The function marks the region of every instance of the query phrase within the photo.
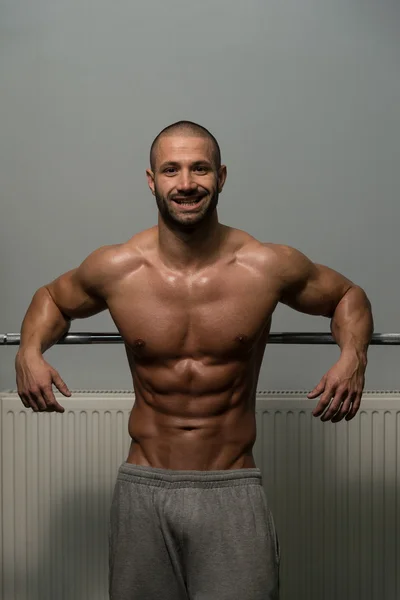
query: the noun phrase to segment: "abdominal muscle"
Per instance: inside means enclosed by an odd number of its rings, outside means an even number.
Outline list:
[[[220,470],[250,468],[255,466],[252,450],[256,435],[255,412],[255,373],[248,360],[245,364],[206,365],[190,360],[178,360],[161,365],[135,365],[133,372],[135,399],[129,422],[129,431],[132,441],[127,461],[133,464],[176,470]]]

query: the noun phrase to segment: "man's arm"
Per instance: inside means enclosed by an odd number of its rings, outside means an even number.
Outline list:
[[[331,319],[331,327],[332,335],[341,350],[341,358],[324,376],[308,397],[313,398],[322,395],[313,415],[318,416],[323,415],[322,420],[340,421],[344,416],[348,420],[354,417],[359,408],[365,381],[365,372],[367,364],[367,352],[373,331],[373,320],[370,303],[364,291],[341,274],[327,267],[315,264],[298,251],[287,247],[279,247],[282,283],[281,292],[281,301],[294,309],[308,314],[325,316]]]
[[[60,412],[64,410],[56,400],[52,390],[52,383],[66,396],[70,395],[68,388],[56,370],[43,359],[43,353],[60,339],[68,330],[72,319],[89,317],[106,309],[107,305],[101,294],[100,283],[107,265],[109,252],[108,248],[101,248],[89,256],[80,267],[63,274],[51,283],[39,289],[34,296],[22,323],[20,347],[15,360],[18,392],[24,405],[35,410],[56,410]]]

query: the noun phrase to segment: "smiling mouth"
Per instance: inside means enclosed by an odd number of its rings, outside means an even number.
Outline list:
[[[197,205],[202,201],[203,197],[197,198],[199,197],[194,197],[196,198],[174,198],[172,201],[177,204],[183,206],[191,206],[193,207]]]

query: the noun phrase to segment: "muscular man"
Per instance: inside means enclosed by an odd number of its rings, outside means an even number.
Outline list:
[[[25,406],[36,411],[65,411],[53,395],[52,384],[67,398],[71,394],[55,369],[44,360],[43,353],[67,332],[71,319],[89,317],[107,308],[124,340],[135,391],[135,401],[129,422],[130,453],[119,471],[111,511],[110,534],[110,599],[115,600],[262,600],[278,598],[279,549],[273,519],[261,485],[261,474],[251,454],[256,437],[255,400],[257,381],[275,307],[280,301],[299,311],[331,318],[332,335],[342,351],[339,359],[307,397],[320,398],[312,415],[334,422],[353,418],[359,409],[372,327],[370,304],[363,290],[335,271],[314,263],[294,248],[256,241],[251,235],[218,223],[217,204],[226,179],[226,167],[221,164],[219,144],[207,130],[191,122],[179,122],[163,130],[153,142],[147,179],[159,210],[158,226],[138,234],[125,243],[96,250],[77,268],[64,274],[36,292],[24,320],[16,363],[18,392]]]

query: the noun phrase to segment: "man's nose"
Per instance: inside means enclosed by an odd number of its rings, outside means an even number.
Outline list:
[[[198,185],[194,182],[190,172],[188,171],[182,171],[180,174],[179,179],[177,183],[177,190],[182,192],[186,192],[187,193],[196,190],[197,186]]]

